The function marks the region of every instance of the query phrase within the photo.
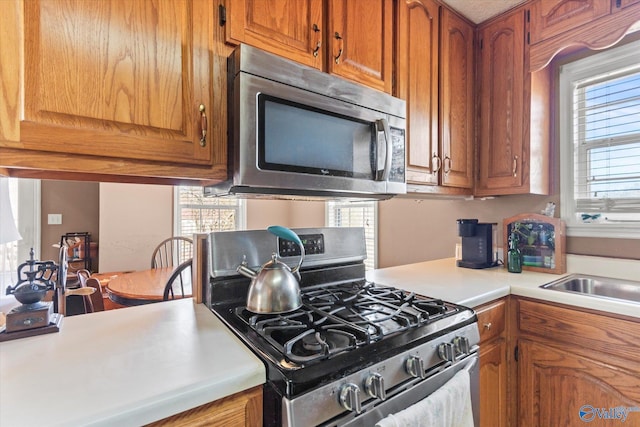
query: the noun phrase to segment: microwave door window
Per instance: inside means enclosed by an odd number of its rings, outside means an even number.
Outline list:
[[[262,169],[335,176],[344,176],[367,179],[373,179],[371,167],[371,142],[376,133],[372,123],[305,106],[262,94],[259,97],[258,165]]]

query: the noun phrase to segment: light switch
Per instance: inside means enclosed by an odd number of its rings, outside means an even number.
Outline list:
[[[48,214],[48,224],[51,225],[61,225],[62,223],[62,214]]]

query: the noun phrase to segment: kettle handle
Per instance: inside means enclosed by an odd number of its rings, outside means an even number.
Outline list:
[[[270,226],[266,229],[268,231],[276,236],[286,240],[292,241],[297,244],[298,244],[301,250],[301,256],[299,262],[297,266],[291,270],[293,273],[297,273],[302,263],[305,255],[305,251],[304,246],[299,236],[294,232],[288,228],[281,226]]]

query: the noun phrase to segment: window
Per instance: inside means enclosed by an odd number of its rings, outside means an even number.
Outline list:
[[[638,41],[585,58],[562,66],[560,70],[560,121],[561,153],[562,217],[567,222],[569,235],[582,236],[640,238],[640,54],[640,41]]]
[[[29,259],[31,248],[34,248],[34,257],[40,260],[40,181],[29,179],[5,178],[0,177],[0,179],[7,180],[13,216],[22,239],[16,242],[0,244],[0,295],[5,295],[7,286],[14,286],[17,281],[17,267]]]
[[[327,225],[331,227],[365,227],[365,240],[367,252],[367,257],[365,264],[367,270],[375,269],[377,266],[377,202],[373,201],[359,201],[355,202],[345,201],[329,201],[326,209],[327,217]]]
[[[195,233],[206,233],[216,231],[230,231],[245,229],[245,208],[243,200],[229,197],[221,198],[204,196],[202,187],[178,186],[175,190],[175,235],[180,236],[190,237]]]

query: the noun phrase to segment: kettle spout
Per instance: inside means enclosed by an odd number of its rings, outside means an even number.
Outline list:
[[[248,266],[245,259],[237,268],[236,271],[240,274],[251,279],[253,279],[257,276],[257,272],[256,272],[250,268]]]

